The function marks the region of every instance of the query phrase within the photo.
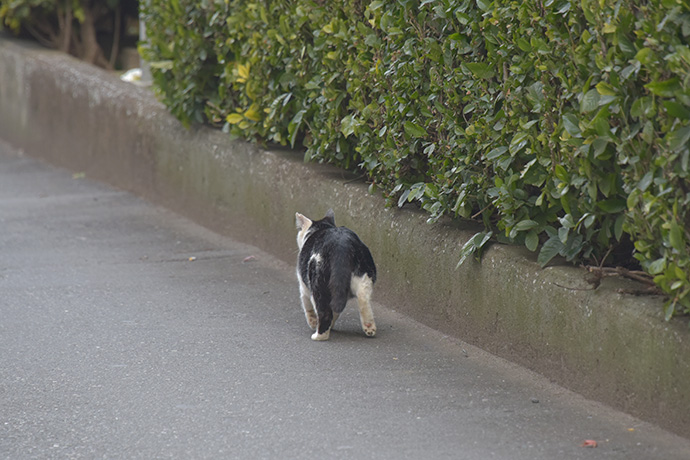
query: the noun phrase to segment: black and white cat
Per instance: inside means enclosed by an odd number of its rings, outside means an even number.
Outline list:
[[[296,212],[297,240],[299,251],[297,270],[302,304],[309,326],[316,330],[311,337],[314,340],[328,340],[332,326],[350,298],[357,297],[362,328],[366,335],[372,337],[377,332],[370,303],[374,283],[376,279],[376,267],[370,251],[355,233],[346,227],[336,227],[333,210],[329,210],[322,220],[313,221],[301,214]]]

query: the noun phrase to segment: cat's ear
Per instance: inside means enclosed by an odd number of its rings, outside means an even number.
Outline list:
[[[323,220],[324,220],[335,226],[335,218],[333,209],[329,209],[326,214]]]
[[[296,228],[299,230],[303,230],[308,228],[312,225],[312,221],[310,219],[303,215],[297,212],[295,215]]]

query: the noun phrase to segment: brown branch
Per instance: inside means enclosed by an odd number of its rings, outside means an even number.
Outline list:
[[[23,25],[31,35],[42,45],[46,47],[54,49],[56,46],[55,38],[53,34],[48,34],[47,33],[48,37],[45,36],[43,32],[39,30],[32,25],[27,23]]]
[[[114,68],[116,59],[119,52],[119,48],[121,23],[121,6],[119,2],[115,10],[114,26],[113,35],[113,42],[110,55],[110,58],[108,62],[109,68]]]
[[[492,206],[492,203],[490,203],[482,209],[473,215],[472,214],[471,219],[474,219],[481,215],[488,209]]]
[[[344,181],[343,184],[344,185],[352,183],[357,182],[365,178],[365,175],[358,175],[358,176],[348,180]]]
[[[650,294],[653,295],[663,295],[663,293],[655,284],[651,275],[641,271],[629,270],[623,267],[604,267],[586,266],[585,268],[591,276],[584,278],[592,287],[590,288],[577,288],[564,286],[554,282],[553,284],[559,287],[570,290],[586,291],[595,290],[600,286],[603,278],[609,276],[621,276],[625,278],[645,284],[647,287],[643,289],[618,289],[617,292],[638,295]]]
[[[599,264],[599,268],[603,268],[601,267],[603,266],[605,261],[610,254],[613,248],[613,246],[610,246],[602,259]]]
[[[644,272],[629,270],[623,267],[585,267],[591,272],[601,272],[603,276],[613,276],[618,275],[628,279],[640,282],[649,286],[655,286],[652,276]]]
[[[65,19],[62,14],[62,9],[60,4],[58,3],[56,7],[57,12],[57,16],[58,26],[59,30],[63,30],[65,26],[64,21],[66,20]],[[70,5],[68,5],[69,9]]]
[[[644,289],[617,289],[616,292],[623,294],[639,296],[644,295],[665,295],[658,287],[654,286],[649,287]]]
[[[84,61],[107,69],[109,64],[97,39],[97,22],[104,14],[104,8],[98,8],[97,6],[89,7],[84,6],[84,19],[80,26],[81,52],[77,55]]]
[[[73,29],[72,28],[70,42],[71,46],[70,47],[70,53],[76,56],[81,58],[83,54],[83,46],[81,38],[77,30]]]
[[[66,9],[64,14],[63,25],[61,26],[62,42],[60,46],[60,50],[66,53],[69,53],[71,39],[73,18],[71,0],[66,0]],[[58,18],[62,17],[58,14]]]

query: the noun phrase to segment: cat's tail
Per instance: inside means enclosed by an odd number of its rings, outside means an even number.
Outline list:
[[[352,270],[350,261],[344,260],[333,260],[331,267],[331,274],[329,282],[329,289],[331,293],[331,308],[334,313],[338,314],[343,311],[351,295],[351,284]]]

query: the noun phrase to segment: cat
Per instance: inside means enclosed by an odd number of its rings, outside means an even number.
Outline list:
[[[297,269],[302,304],[308,325],[315,331],[311,336],[312,340],[323,341],[329,339],[331,328],[351,297],[357,297],[362,328],[366,336],[373,337],[377,332],[370,301],[376,277],[376,267],[369,249],[351,229],[335,226],[334,212],[331,208],[323,219],[314,221],[299,213],[295,214],[298,232],[297,241],[299,251]]]

